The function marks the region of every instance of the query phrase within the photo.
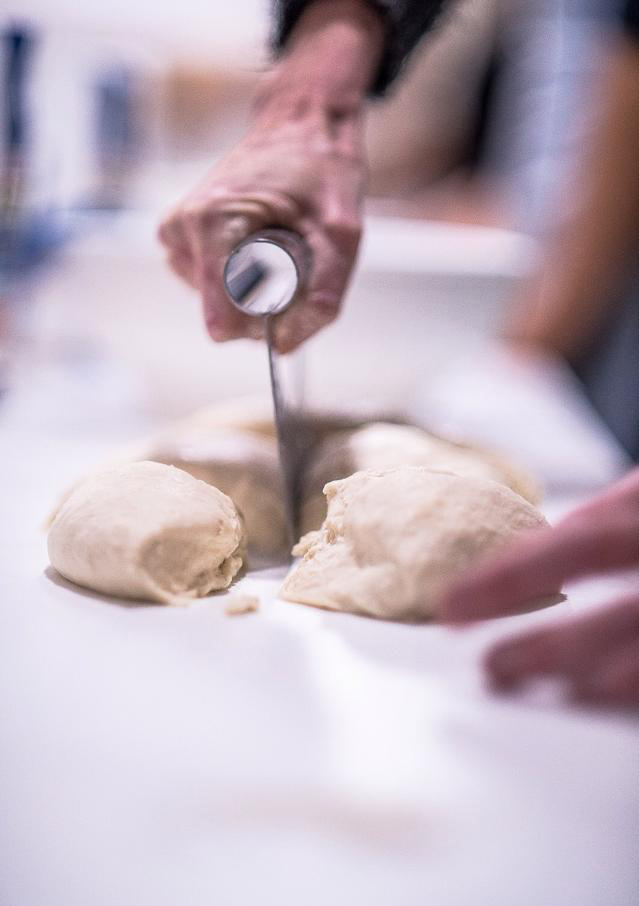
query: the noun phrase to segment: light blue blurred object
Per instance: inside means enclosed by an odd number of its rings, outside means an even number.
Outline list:
[[[121,208],[125,202],[127,178],[135,161],[139,157],[140,133],[135,104],[136,79],[134,71],[124,64],[114,64],[99,73],[93,86],[94,104],[94,134],[96,161],[98,171],[96,193],[91,206],[102,209]]]
[[[0,205],[0,287],[7,285],[11,279],[27,272],[46,258],[51,251],[64,239],[65,231],[51,211],[32,209],[27,202],[30,171],[30,121],[28,105],[28,90],[37,40],[35,29],[29,25],[11,25],[0,36],[2,71],[3,115],[0,183],[2,194]]]

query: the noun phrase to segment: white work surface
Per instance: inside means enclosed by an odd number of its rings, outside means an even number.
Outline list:
[[[278,579],[247,577],[239,587],[261,593],[260,613],[232,618],[224,614],[224,597],[215,596],[183,608],[127,604],[78,591],[49,572],[40,523],[51,495],[98,455],[91,445],[55,438],[39,446],[27,431],[1,432],[2,572],[0,663],[1,899],[3,906],[242,906],[250,904],[432,904],[436,906],[632,906],[637,903],[639,807],[639,727],[633,718],[568,709],[551,693],[508,699],[494,698],[483,689],[478,661],[489,640],[526,623],[559,618],[574,605],[461,632],[435,626],[412,627],[317,611],[275,600]]]
[[[42,520],[60,490],[107,453],[114,442],[146,430],[131,393],[78,356],[63,370],[47,369],[36,355],[32,368],[21,367],[17,388],[0,404],[0,802],[0,904],[6,906],[315,906],[636,906],[639,901],[639,725],[633,716],[572,709],[549,687],[512,697],[493,697],[484,687],[479,662],[490,641],[525,625],[555,619],[606,599],[611,589],[593,582],[570,593],[569,602],[551,610],[457,631],[434,625],[405,626],[320,611],[276,600],[279,577],[249,576],[237,585],[261,595],[259,614],[226,617],[224,596],[213,596],[183,608],[129,604],[80,591],[48,571]],[[545,414],[537,391],[525,395],[532,462],[548,462],[553,437],[561,437],[561,456],[547,474],[555,489],[570,471],[573,450],[578,496],[623,465],[619,451],[580,404],[558,405],[555,387]],[[505,412],[494,396],[501,386],[511,394],[512,433],[517,433],[513,383],[473,364],[470,375],[482,392],[468,414],[469,386],[463,375],[429,384],[429,412],[460,427],[474,419],[486,432],[490,417],[480,404]],[[550,499],[551,516],[564,505]]]

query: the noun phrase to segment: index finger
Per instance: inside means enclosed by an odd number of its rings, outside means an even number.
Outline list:
[[[570,617],[561,622],[516,635],[499,642],[490,649],[485,659],[485,666],[493,683],[499,687],[509,687],[536,675],[563,674],[578,682],[597,672],[612,652],[632,641],[636,647],[639,643],[639,601],[634,594],[611,605],[583,615]]]
[[[325,220],[319,228],[311,222],[303,234],[312,254],[312,264],[309,282],[303,298],[293,305],[277,319],[275,334],[278,351],[284,353],[294,349],[337,317],[353,268],[361,233],[356,207],[347,211],[345,206],[336,204],[325,212]]]
[[[262,324],[260,319],[244,314],[234,307],[227,294],[224,282],[224,268],[227,260],[234,248],[254,231],[254,222],[245,214],[233,214],[200,212],[191,219],[188,231],[194,252],[195,281],[201,296],[206,327],[211,338],[219,342],[242,337],[259,338],[262,334]]]
[[[627,566],[637,555],[626,542],[623,527],[603,526],[596,520],[571,517],[553,529],[542,529],[515,543],[495,559],[471,571],[450,590],[441,607],[442,618],[451,622],[462,622],[519,612],[537,600],[559,593],[565,580],[601,571]]]

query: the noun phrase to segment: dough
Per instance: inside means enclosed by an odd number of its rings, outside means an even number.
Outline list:
[[[218,488],[229,496],[243,515],[246,525],[248,549],[252,566],[289,558],[289,544],[278,451],[271,402],[251,399],[216,404],[199,411],[178,423],[147,446],[141,458],[173,465]],[[310,414],[304,430],[310,431],[310,444],[315,444],[336,431],[354,427],[358,423],[349,417]],[[331,474],[319,485],[322,513],[314,528],[321,524],[325,509],[321,491],[326,480],[343,476]]]
[[[175,433],[147,449],[144,458],[178,467],[195,477],[216,487],[231,498],[245,520],[249,555],[252,562],[283,560],[289,555],[289,545],[276,440],[268,437],[236,430],[206,430],[192,427]]]
[[[252,396],[245,396],[219,401],[199,409],[174,423],[172,430],[175,433],[189,432],[193,429],[213,435],[219,431],[237,431],[246,432],[259,436],[275,439],[276,433],[273,417],[273,409],[270,397]]]
[[[124,447],[99,468],[75,483],[61,495],[44,526],[49,529],[61,507],[73,491],[89,478],[105,469],[134,461],[146,460],[174,466],[215,487],[231,498],[245,521],[248,550],[252,566],[286,560],[289,553],[289,543],[286,523],[277,445],[274,439],[247,431],[199,428],[182,426],[145,443]]]
[[[176,468],[152,462],[144,461],[115,466],[90,477],[74,489],[58,510],[47,537],[50,562],[62,576],[82,586],[108,595],[170,603],[176,599],[199,597],[228,586],[242,565],[243,524],[233,502],[222,492]]]
[[[322,492],[327,482],[347,477],[357,471],[368,470],[383,470],[403,466],[421,466],[431,469],[448,471],[465,476],[491,479],[507,486],[532,503],[537,503],[540,496],[534,481],[524,473],[492,453],[456,444],[434,436],[415,426],[383,422],[377,422],[353,430],[341,431],[328,437],[318,445],[308,463],[303,483],[301,523],[303,533],[319,528],[326,514],[326,502]]]
[[[235,594],[227,598],[225,609],[225,613],[230,616],[234,616],[243,615],[259,611],[259,598],[253,595]]]
[[[305,535],[292,552],[304,558],[288,576],[281,593],[285,599],[335,610],[342,610],[389,619],[419,621],[432,616],[449,584],[467,567],[520,533],[547,525],[541,513],[514,491],[491,480],[429,470],[421,467],[404,467],[383,471],[363,471],[325,486],[329,512],[320,530]]]
[[[175,423],[172,430],[179,433],[193,429],[214,433],[221,431],[241,431],[264,437],[276,438],[272,401],[270,397],[244,396],[218,402],[202,408],[181,419]],[[323,410],[306,411],[307,428],[313,431],[318,440],[333,432],[357,427],[375,420],[380,421],[384,417],[378,413],[374,419],[369,412],[330,412]]]

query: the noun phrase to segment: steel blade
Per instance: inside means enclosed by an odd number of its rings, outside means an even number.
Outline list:
[[[275,350],[273,331],[273,317],[267,316],[265,320],[270,379],[278,447],[288,533],[291,548],[299,538],[299,512],[302,468],[308,451],[310,439],[303,415],[303,364],[300,359],[301,352],[295,354],[298,358],[294,360],[292,356],[282,357]]]

